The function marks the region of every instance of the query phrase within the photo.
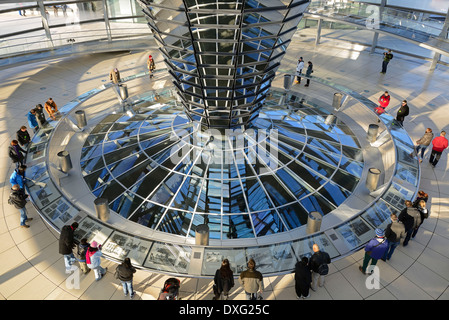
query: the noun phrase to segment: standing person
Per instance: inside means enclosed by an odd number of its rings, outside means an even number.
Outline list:
[[[20,212],[20,227],[23,228],[28,228],[31,227],[25,223],[34,219],[32,218],[28,218],[27,216],[27,212],[26,208],[27,200],[28,195],[21,189],[19,185],[16,184],[12,186],[12,187],[8,202],[9,204],[14,206],[17,210],[18,208]]]
[[[404,225],[406,233],[406,236],[403,242],[403,247],[407,246],[413,232],[416,227],[419,226],[421,218],[420,215],[419,210],[414,207],[412,202],[406,199],[405,203],[406,207],[403,209],[399,215],[399,221],[401,221]]]
[[[362,266],[359,266],[359,270],[365,275],[369,263],[371,267],[372,266],[376,266],[378,260],[384,256],[386,250],[388,250],[388,241],[385,236],[383,229],[376,228],[375,232],[377,236],[370,240],[365,247],[365,253]]]
[[[418,206],[420,201],[423,200],[427,203],[429,197],[427,193],[422,190],[419,190],[417,194],[417,197],[413,203],[413,206],[419,209]]]
[[[406,234],[404,224],[400,221],[395,213],[393,213],[389,216],[392,222],[386,227],[385,232],[385,236],[388,241],[388,247],[384,254],[382,258],[383,261],[390,260],[391,257],[395,249],[400,243],[401,239],[405,238]]]
[[[416,142],[417,145],[416,150],[417,156],[418,154],[419,162],[421,163],[424,157],[424,155],[425,151],[432,141],[434,136],[434,135],[431,128],[427,128],[423,136],[419,139]],[[420,157],[419,152],[421,149],[421,155]]]
[[[397,113],[396,119],[402,127],[405,119],[405,117],[409,115],[409,108],[406,100],[403,100],[399,109]]]
[[[376,108],[377,113],[380,114],[384,113],[390,102],[390,96],[387,90],[386,92],[385,90],[384,94],[381,95],[378,100],[379,104],[379,108]]]
[[[37,104],[34,110],[35,110],[35,114],[36,118],[39,128],[43,128],[46,126],[47,122],[45,115],[43,111],[44,108],[43,107],[41,104]]]
[[[323,251],[320,251],[318,244],[314,244],[312,248],[314,252],[309,261],[309,267],[312,272],[312,282],[311,287],[313,291],[316,291],[318,284],[320,287],[324,286],[325,277],[328,273],[328,265],[331,261],[329,254]]]
[[[27,127],[25,126],[21,126],[21,127],[16,133],[17,140],[22,147],[27,148],[31,140],[31,138],[27,130]]]
[[[294,274],[295,282],[295,287],[296,295],[298,299],[303,298],[301,299],[306,299],[310,297],[310,291],[309,291],[311,284],[312,280],[311,271],[308,265],[309,261],[307,257],[303,257],[301,260],[296,263],[295,268],[295,276]]]
[[[297,81],[295,81],[299,84],[301,83],[301,79],[302,71],[304,67],[304,62],[303,57],[300,57],[298,61],[298,63],[296,69]]]
[[[418,225],[415,228],[411,236],[411,238],[415,238],[416,235],[420,226],[421,226],[425,219],[428,218],[429,214],[429,210],[426,207],[426,201],[422,200],[420,200],[417,208],[420,214],[420,221]]]
[[[39,130],[39,125],[36,117],[36,113],[35,109],[31,109],[28,113],[27,116],[27,120],[30,128],[32,128],[34,132],[37,132],[38,128]]]
[[[110,72],[109,76],[109,80],[113,81],[112,82],[112,83],[117,84],[121,81],[119,69],[115,68]]]
[[[86,255],[86,263],[89,268],[94,270],[95,280],[97,281],[101,280],[104,275],[106,274],[107,270],[107,268],[102,268],[101,265],[101,257],[103,256],[101,250],[101,245],[100,245],[95,241],[93,241],[87,250]]]
[[[383,53],[382,71],[379,73],[385,74],[387,70],[387,67],[389,63],[393,58],[392,50],[391,49],[386,52]]]
[[[23,166],[25,161],[25,155],[27,152],[19,146],[19,142],[16,140],[12,140],[9,147],[8,146],[9,157],[14,164],[16,164],[16,168],[19,168],[19,166]]]
[[[153,73],[155,69],[155,63],[153,58],[152,55],[149,55],[149,57],[147,61],[147,67],[149,71],[150,78],[154,77],[153,76]]]
[[[214,300],[221,300],[222,293],[226,300],[228,300],[230,291],[233,286],[234,288],[234,280],[233,273],[230,267],[230,263],[229,263],[228,259],[224,259],[220,268],[216,270],[214,278],[214,285],[216,289],[214,293],[215,295]]]
[[[257,300],[257,292],[262,295],[263,289],[263,277],[260,272],[256,270],[256,265],[255,261],[251,257],[247,264],[248,269],[240,274],[239,281],[243,288],[246,294],[246,300]]]
[[[440,136],[433,139],[432,144],[432,151],[429,159],[429,163],[431,163],[432,167],[435,167],[439,160],[441,156],[443,151],[448,147],[448,141],[445,137],[446,133],[445,131],[441,131]]]
[[[84,238],[80,240],[80,242],[77,247],[76,254],[76,258],[79,263],[81,271],[85,274],[89,273],[90,271],[91,270],[87,267],[86,258],[86,253],[89,246],[89,243],[88,243],[86,238]]]
[[[20,165],[19,167],[14,170],[10,177],[10,182],[12,186],[18,184],[21,190],[22,189],[25,193],[25,174],[27,167],[26,165]]]
[[[52,120],[56,120],[56,116],[54,115],[58,112],[58,108],[55,102],[52,98],[49,98],[45,103],[44,107],[46,111]]]
[[[123,287],[123,289],[125,297],[129,294],[130,294],[130,299],[134,299],[133,298],[136,292],[133,289],[133,274],[136,273],[136,269],[132,266],[130,259],[131,258],[125,258],[122,263],[118,266],[117,266],[115,274],[116,278],[120,280]]]
[[[73,250],[76,246],[74,239],[74,233],[78,226],[78,222],[74,222],[70,225],[66,225],[62,227],[60,236],[59,241],[59,253],[64,256],[64,261],[66,269],[66,272],[70,272],[72,270],[71,267],[76,260],[73,253]]]
[[[311,75],[313,72],[313,65],[311,61],[308,61],[308,66],[306,71],[306,75],[307,77],[311,77]],[[310,78],[307,78],[305,87],[308,87],[310,83]]]

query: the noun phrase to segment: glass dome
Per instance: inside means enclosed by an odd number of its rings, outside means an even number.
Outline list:
[[[283,103],[279,92],[272,91],[257,119],[245,130],[216,129],[202,130],[199,124],[190,120],[176,100],[161,98],[153,102],[144,99],[127,112],[108,115],[92,130],[83,147],[80,161],[85,181],[95,196],[108,199],[111,210],[132,221],[156,230],[184,237],[195,237],[196,226],[208,223],[211,239],[255,238],[290,231],[307,223],[308,213],[315,210],[325,216],[345,201],[358,184],[363,170],[363,161],[359,142],[350,129],[340,120],[324,109],[306,103],[296,96]]]

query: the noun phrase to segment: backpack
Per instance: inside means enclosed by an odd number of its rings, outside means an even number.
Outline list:
[[[329,271],[329,268],[327,264],[325,263],[323,263],[319,265],[318,269],[318,273],[321,275],[327,275]]]

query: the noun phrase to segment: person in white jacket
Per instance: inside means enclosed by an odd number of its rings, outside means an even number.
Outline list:
[[[95,280],[97,281],[101,279],[106,273],[107,272],[107,268],[102,268],[101,265],[101,260],[102,254],[100,250],[101,250],[101,245],[100,245],[95,241],[93,241],[87,250],[86,255],[86,263],[89,268],[93,270],[94,270]]]
[[[297,68],[296,66],[297,83],[300,84],[301,80],[302,69],[304,68],[304,61],[302,57],[300,57],[298,61]]]

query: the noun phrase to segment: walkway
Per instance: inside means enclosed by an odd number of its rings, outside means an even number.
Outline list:
[[[380,289],[368,289],[365,284],[366,276],[361,274],[358,268],[363,257],[362,250],[332,264],[325,286],[312,293],[310,300],[351,300],[373,299],[402,300],[413,299],[426,300],[449,299],[449,199],[448,158],[445,152],[437,167],[433,169],[424,161],[422,167],[421,188],[429,193],[431,200],[431,217],[424,222],[417,236],[406,248],[398,247],[389,263],[379,261],[380,273]],[[426,127],[430,127],[436,132],[449,128],[449,116],[443,110],[449,108],[449,94],[447,90],[449,74],[441,67],[431,73],[427,62],[408,58],[396,57],[390,64],[386,76],[379,73],[382,59],[380,54],[369,55],[369,48],[361,48],[348,43],[326,40],[315,49],[313,37],[296,35],[280,68],[281,72],[294,71],[299,55],[314,62],[315,69],[314,76],[337,82],[375,101],[382,91],[388,90],[392,98],[388,112],[396,113],[401,100],[407,99],[411,110],[405,122],[405,127],[414,140],[420,138]],[[81,275],[79,289],[70,289],[67,284],[63,258],[58,252],[58,235],[41,220],[35,210],[29,205],[30,216],[34,218],[29,229],[19,228],[19,213],[7,204],[10,187],[8,181],[13,168],[5,151],[0,161],[0,181],[5,181],[2,187],[2,205],[0,211],[0,297],[9,300],[120,300],[124,299],[121,287],[113,275],[116,264],[105,260],[102,265],[109,268],[107,275],[101,281],[95,282],[93,274]],[[50,96],[61,106],[75,97],[97,86],[106,80],[112,66],[117,66],[124,76],[145,70],[145,59],[148,53],[87,55],[77,58],[69,58],[20,66],[1,72],[0,110],[3,115],[0,134],[2,146],[4,151],[20,126],[26,123],[26,114],[36,103],[43,103]],[[138,295],[133,299],[155,300],[167,276],[138,270],[133,283]],[[292,273],[282,276],[264,278],[266,300],[295,300],[294,281]],[[182,282],[180,297],[186,300],[212,300],[212,279],[180,278]],[[237,284],[231,295],[231,299],[245,299],[242,290]],[[313,88],[313,82],[309,88],[296,85],[292,89],[302,92]],[[144,79],[141,84],[142,88],[150,84],[150,79]],[[159,55],[155,61],[162,61]]]

